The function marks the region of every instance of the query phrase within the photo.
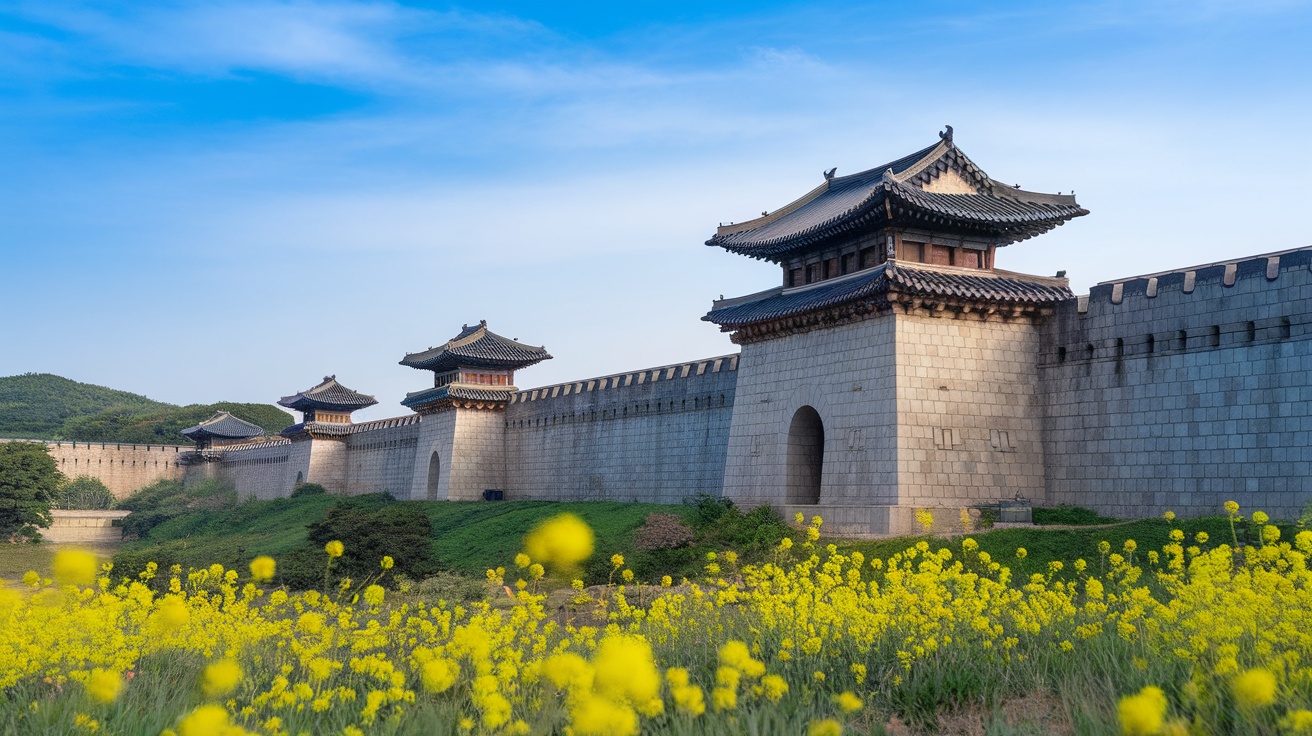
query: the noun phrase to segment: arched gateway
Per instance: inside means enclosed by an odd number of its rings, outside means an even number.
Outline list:
[[[787,452],[787,501],[791,504],[815,504],[819,502],[821,488],[825,434],[822,419],[812,406],[802,406],[794,415],[789,426]]]
[[[440,500],[439,492],[441,464],[439,455],[436,451],[431,454],[428,468],[427,487],[426,496],[427,500]]]

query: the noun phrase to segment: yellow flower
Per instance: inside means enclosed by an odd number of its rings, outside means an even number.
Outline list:
[[[378,585],[374,584],[367,587],[363,593],[363,597],[366,603],[373,607],[377,607],[381,605],[385,598],[385,589]]]
[[[530,556],[522,552],[517,554],[514,560],[516,566],[521,569],[527,568],[532,562]]]
[[[1199,531],[1195,536],[1195,541],[1199,544],[1205,544],[1209,539],[1209,535],[1203,531]]]
[[[53,558],[52,567],[54,580],[62,585],[90,586],[95,582],[98,566],[95,556],[87,551],[74,549],[57,552]]]
[[[1253,522],[1260,525],[1266,524],[1269,520],[1269,516],[1263,511],[1256,511],[1250,516]]]
[[[624,582],[628,583],[633,581],[634,577],[632,570],[628,569],[622,570],[621,576]]]
[[[610,559],[613,568],[617,570],[624,566],[624,557],[620,554],[617,553],[612,555]]]
[[[324,548],[329,558],[338,558],[342,556],[344,552],[344,546],[342,542],[338,540],[334,540],[327,543]]]
[[[1017,558],[1022,560],[1026,558],[1028,553],[1026,549],[1022,547],[1018,548],[1015,553]]]
[[[1118,716],[1123,736],[1151,736],[1161,730],[1167,706],[1166,696],[1160,688],[1149,686],[1142,689],[1139,694],[1122,697],[1118,704]]]
[[[41,581],[40,575],[34,571],[29,571],[24,574],[22,580],[24,584],[30,587],[38,587]]]
[[[1237,704],[1242,708],[1250,709],[1270,705],[1275,701],[1276,689],[1277,685],[1275,675],[1267,669],[1254,668],[1237,675],[1231,682],[1232,690]]]
[[[1224,502],[1223,506],[1225,510],[1228,514],[1233,515],[1237,513],[1240,507],[1238,503],[1232,500]]]
[[[737,706],[737,691],[728,687],[717,687],[712,690],[711,700],[714,710],[718,712],[735,709]]]
[[[670,587],[672,584],[672,578],[668,575],[664,575],[661,579],[660,583],[662,587]]]
[[[1175,521],[1176,515],[1173,511],[1168,510],[1163,515],[1164,519],[1169,522]]]
[[[1282,724],[1288,732],[1295,734],[1312,734],[1312,711],[1303,709],[1289,711],[1283,720],[1282,718]]]
[[[259,556],[251,561],[250,566],[251,577],[256,583],[269,581],[274,578],[276,569],[276,562],[272,557],[266,556]]]
[[[592,685],[594,674],[592,667],[582,656],[573,652],[560,652],[549,657],[543,662],[542,672],[546,679],[560,689],[570,688],[582,691],[590,689]]]
[[[862,700],[850,691],[846,691],[834,697],[835,704],[845,713],[849,714],[861,709],[863,705]]]
[[[575,515],[566,513],[552,518],[535,527],[524,539],[525,552],[533,559],[545,564],[567,569],[572,568],[591,556],[594,546],[594,536],[590,527]]]
[[[916,522],[921,527],[923,531],[927,533],[932,530],[934,523],[934,518],[931,511],[925,509],[919,509],[915,511]]]
[[[459,663],[443,658],[436,658],[423,663],[421,670],[421,682],[424,688],[432,693],[441,693],[451,688],[457,682],[460,672]]]
[[[761,680],[761,686],[766,697],[771,703],[778,703],[790,688],[784,678],[776,674],[770,674],[765,676]]]
[[[116,673],[97,668],[91,671],[86,687],[88,694],[96,701],[103,704],[107,704],[116,700],[123,688],[124,684],[123,678]]]
[[[571,711],[573,732],[579,736],[632,736],[638,733],[638,720],[636,712],[631,708],[603,697],[589,695],[581,699]]]
[[[616,700],[625,700],[634,705],[646,703],[659,695],[661,678],[656,668],[650,644],[640,637],[619,635],[606,637],[598,644],[593,660],[594,686],[598,694]]]
[[[831,719],[815,720],[810,723],[807,730],[807,736],[841,736],[842,732],[842,726],[837,720],[830,718]]]
[[[705,714],[706,707],[703,690],[699,686],[686,684],[671,687],[671,694],[677,709],[682,713],[696,717]]]
[[[180,722],[178,728],[178,736],[216,736],[227,733],[230,725],[228,712],[223,707],[216,705],[204,705],[195,709]]]
[[[227,694],[237,686],[243,675],[241,667],[234,661],[227,659],[223,659],[207,665],[202,676],[202,690],[207,698],[213,698]]]
[[[380,564],[381,568],[385,570],[392,569],[395,563],[393,558],[390,556],[385,556],[381,559]]]

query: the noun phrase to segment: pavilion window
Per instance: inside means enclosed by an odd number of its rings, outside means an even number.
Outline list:
[[[806,265],[806,283],[814,283],[821,280],[821,263],[814,263]]]
[[[788,286],[791,287],[802,285],[805,281],[804,269],[800,268],[794,268],[789,270],[788,275]]]
[[[824,261],[824,279],[832,278],[839,275],[839,262],[837,258],[832,258]]]
[[[855,253],[846,253],[841,258],[841,273],[844,275],[851,273],[855,270],[854,265],[855,265],[856,255]]]
[[[975,250],[966,248],[958,249],[958,256],[956,265],[971,268],[980,268],[980,263],[979,252]]]
[[[882,262],[878,247],[863,248],[859,254],[860,263],[859,268],[864,269],[872,268],[878,265]]]

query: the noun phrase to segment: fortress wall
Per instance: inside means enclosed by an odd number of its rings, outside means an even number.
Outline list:
[[[1037,394],[1038,375],[1034,357],[1039,346],[1039,329],[1030,318],[991,319],[937,317],[913,313],[896,315],[897,433],[900,503],[915,507],[962,506],[961,502],[988,502],[1012,498],[1017,494],[1040,503],[1045,495],[1044,457],[1041,432],[1042,413]]]
[[[1048,502],[1081,505],[1115,516],[1155,515],[1170,509],[1185,516],[1218,513],[1224,500],[1233,499],[1250,510],[1262,509],[1278,518],[1292,518],[1312,495],[1312,248],[1100,285],[1064,306],[1042,332],[1039,373],[1046,414],[1044,421]]]
[[[61,472],[70,479],[83,475],[89,475],[102,481],[116,497],[122,498],[143,487],[161,479],[183,480],[186,467],[178,463],[180,454],[191,451],[190,446],[160,445],[143,445],[116,443],[53,441],[32,440],[48,446]]]
[[[273,440],[224,448],[222,459],[214,473],[218,478],[233,485],[241,498],[252,497],[262,499],[289,497],[299,477],[302,481],[309,477],[310,457],[310,443]]]
[[[454,501],[481,500],[483,491],[489,489],[506,489],[507,440],[504,414],[499,411],[468,409],[454,410],[453,444],[454,450],[449,466],[447,499]]]
[[[887,532],[891,522],[885,510],[872,516],[871,507],[898,504],[896,395],[894,377],[895,319],[881,316],[834,328],[814,330],[743,345],[724,479],[724,495],[747,507],[768,503],[784,510],[787,517],[796,512],[823,515],[829,532],[864,536]],[[823,426],[823,453],[819,502],[800,502],[790,488],[789,445],[792,420],[805,405],[816,409]]]
[[[346,440],[347,456],[347,492],[351,494],[389,493],[399,499],[409,499],[418,455],[417,449],[420,430],[420,418],[417,414],[357,424]]]
[[[558,500],[595,499],[674,503],[698,493],[721,495],[730,420],[735,404],[738,355],[709,359],[517,392],[499,421],[504,422],[505,497]]]

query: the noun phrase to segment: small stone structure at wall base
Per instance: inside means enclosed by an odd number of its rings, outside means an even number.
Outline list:
[[[122,537],[119,522],[131,512],[121,510],[51,510],[53,520],[50,527],[40,531],[44,541],[52,543],[72,543],[94,545],[118,543]]]

